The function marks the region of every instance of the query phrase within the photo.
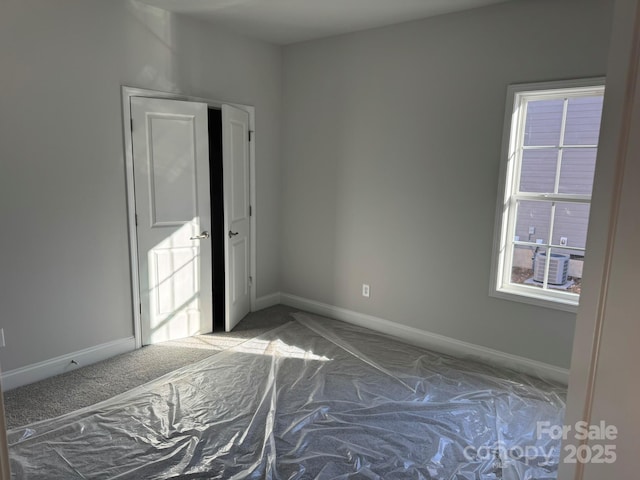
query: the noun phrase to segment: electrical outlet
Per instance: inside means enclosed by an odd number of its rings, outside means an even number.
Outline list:
[[[563,246],[567,246],[568,244],[568,238],[566,237],[560,237],[560,245]]]
[[[529,233],[531,235],[535,234],[535,226],[529,226],[528,234]]]
[[[363,284],[362,287],[362,296],[366,298],[369,298],[370,296],[370,285],[366,284]]]

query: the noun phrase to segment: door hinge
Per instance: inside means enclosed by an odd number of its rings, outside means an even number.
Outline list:
[[[250,130],[248,132],[248,141],[251,142],[252,140],[252,135],[254,132]]]
[[[140,303],[139,306],[139,310],[141,316],[142,313],[142,304]]]
[[[252,216],[252,207],[250,204],[249,209],[249,216]]]
[[[138,216],[136,212],[135,217],[135,225],[138,226]]]
[[[130,121],[130,126],[132,132],[133,130],[133,119],[131,116]]]
[[[249,286],[251,287],[253,285],[253,281],[252,276],[247,277],[249,278]]]

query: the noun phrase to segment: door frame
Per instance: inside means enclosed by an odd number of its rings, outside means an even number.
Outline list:
[[[249,128],[252,133],[249,149],[250,160],[249,164],[250,200],[252,211],[250,222],[251,233],[250,250],[250,273],[252,281],[250,287],[250,295],[251,311],[255,311],[256,293],[256,224],[257,212],[255,182],[255,108],[252,106],[197,97],[174,92],[165,92],[126,86],[121,86],[126,179],[127,211],[132,302],[135,344],[136,348],[142,348],[142,331],[140,309],[141,302],[139,282],[139,267],[137,241],[133,152],[132,134],[130,125],[132,121],[130,97],[144,97],[205,103],[212,108],[220,109],[223,104],[230,105],[248,112],[249,116]]]

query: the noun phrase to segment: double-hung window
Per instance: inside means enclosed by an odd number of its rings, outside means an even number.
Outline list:
[[[567,310],[575,310],[580,294],[592,189],[597,152],[604,91],[603,79],[510,86],[508,93],[499,198],[497,212],[495,248],[493,263],[492,295]]]

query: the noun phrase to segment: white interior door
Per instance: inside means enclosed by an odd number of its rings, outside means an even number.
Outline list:
[[[250,310],[250,256],[251,234],[250,223],[249,116],[247,112],[227,105],[222,105],[223,177],[225,224],[225,325],[226,331],[231,331]]]
[[[143,344],[150,344],[212,331],[212,261],[211,257],[208,128],[207,104],[140,97],[133,97],[131,101],[134,172],[136,207],[142,335]]]

